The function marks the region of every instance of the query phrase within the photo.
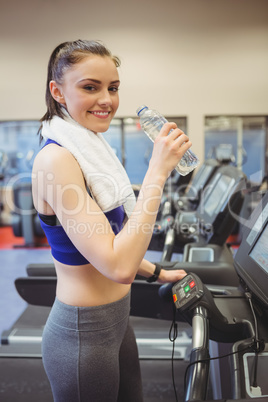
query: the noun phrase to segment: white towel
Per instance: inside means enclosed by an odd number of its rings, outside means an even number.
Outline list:
[[[79,164],[84,176],[86,182],[92,196],[104,213],[107,212],[119,206],[123,205],[127,216],[130,216],[135,206],[135,196],[131,184],[124,168],[113,150],[100,133],[96,134],[80,125],[64,110],[65,118],[63,119],[57,116],[53,116],[52,120],[43,122],[42,135],[45,139],[52,139],[71,152]]]

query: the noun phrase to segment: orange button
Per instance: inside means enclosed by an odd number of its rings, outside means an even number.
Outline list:
[[[176,294],[173,294],[173,298],[174,304],[177,300],[177,298]]]

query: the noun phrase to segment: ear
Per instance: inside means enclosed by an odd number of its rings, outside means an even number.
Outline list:
[[[60,88],[56,82],[57,81],[50,81],[49,88],[50,86],[50,91],[53,98],[59,103],[65,105],[65,101],[64,96],[62,93]]]

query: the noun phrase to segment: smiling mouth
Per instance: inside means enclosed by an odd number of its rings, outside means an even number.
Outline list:
[[[110,112],[108,111],[91,111],[88,113],[90,113],[99,118],[107,118],[109,116]]]

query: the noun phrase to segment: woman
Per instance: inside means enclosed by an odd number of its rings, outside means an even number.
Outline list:
[[[136,202],[124,169],[100,133],[107,131],[119,105],[118,93],[120,82],[117,68],[120,63],[100,42],[78,40],[60,44],[53,52],[49,60],[46,93],[47,112],[42,119],[41,136],[46,138],[46,143],[36,157],[33,168],[33,200],[49,242],[57,274],[56,299],[44,330],[42,343],[43,363],[50,382],[55,401],[71,402],[80,401],[136,401],[142,401],[142,391],[137,349],[133,332],[128,323],[130,303],[130,287],[137,273],[147,277],[149,281],[157,280],[162,283],[176,281],[186,274],[181,270],[167,271],[143,259],[150,240],[165,181],[191,144],[186,135],[173,123],[168,123],[164,126],[155,143],[149,166]]]

